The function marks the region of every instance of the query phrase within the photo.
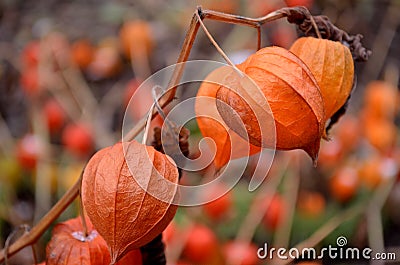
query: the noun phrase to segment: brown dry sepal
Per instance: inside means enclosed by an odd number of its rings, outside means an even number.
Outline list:
[[[110,249],[111,255],[111,260],[113,264],[130,250],[141,247],[152,240],[164,230],[176,213],[177,206],[172,203],[177,195],[178,171],[175,164],[171,162],[169,157],[155,150],[151,147],[133,141],[128,143],[118,143],[114,146],[105,148],[96,153],[87,164],[82,181],[82,199],[84,207],[93,224],[106,241]],[[162,201],[150,195],[155,193]]]
[[[361,41],[363,37],[361,34],[351,35],[343,30],[342,30],[337,27],[331,22],[327,16],[320,15],[318,16],[312,16],[307,8],[300,6],[294,7],[288,7],[282,8],[277,11],[287,17],[288,22],[296,24],[301,31],[307,36],[317,37],[318,35],[313,24],[315,23],[318,29],[320,35],[323,39],[327,39],[340,42],[349,46],[351,52],[355,61],[368,61],[371,54],[371,51],[367,49],[362,45]]]
[[[210,137],[214,142],[216,146],[214,161],[217,170],[223,167],[229,160],[254,154],[260,152],[261,148],[250,144],[227,126],[220,115],[216,105],[216,95],[219,88],[223,81],[224,76],[230,72],[233,69],[229,67],[222,67],[215,70],[209,74],[201,85],[196,96],[195,110],[197,123],[201,132],[204,137]]]
[[[276,148],[281,150],[304,149],[314,160],[317,158],[321,139],[324,129],[325,120],[324,104],[320,90],[316,81],[308,67],[297,57],[292,53],[280,47],[266,47],[251,56],[242,64],[237,67],[255,82],[267,100],[275,122],[276,130]],[[217,99],[233,107],[245,124],[250,143],[258,146],[271,147],[271,135],[264,129],[260,130],[260,125],[265,127],[264,123],[268,121],[268,108],[255,90],[254,86],[245,85],[232,85],[233,89],[221,86],[217,93]],[[223,108],[223,104],[217,104],[217,108],[225,122],[236,132],[243,137],[243,130],[237,129],[237,119],[232,118],[232,111]]]
[[[354,72],[354,64],[350,50],[345,46],[339,42],[311,37],[303,37],[295,41],[290,49],[290,51],[296,55],[308,66],[318,83],[325,103],[325,111],[326,119],[328,119],[344,105],[351,92],[353,86]]]

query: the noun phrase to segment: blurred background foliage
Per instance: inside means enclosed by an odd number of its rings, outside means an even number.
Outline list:
[[[165,235],[169,264],[231,264],[238,253],[247,259],[241,264],[265,264],[255,258],[255,248],[266,243],[277,246],[292,246],[305,240],[317,230],[350,207],[366,206],[362,213],[339,225],[332,234],[324,238],[318,247],[336,243],[337,236],[342,235],[348,238],[349,246],[382,248],[382,244],[400,256],[400,188],[399,173],[400,151],[398,142],[399,130],[399,95],[400,39],[399,28],[400,0],[214,0],[195,1],[179,0],[170,1],[154,0],[116,1],[94,0],[48,0],[34,1],[2,0],[0,7],[0,247],[16,226],[25,223],[33,226],[77,179],[86,161],[97,150],[120,140],[123,115],[130,98],[143,80],[156,71],[176,62],[191,17],[197,5],[210,9],[253,17],[258,17],[284,6],[306,5],[314,15],[325,15],[340,28],[352,34],[362,33],[364,46],[372,50],[373,54],[367,63],[356,63],[357,85],[352,95],[347,113],[331,131],[331,141],[322,143],[318,167],[314,169],[304,152],[279,152],[265,184],[254,193],[247,192],[247,177],[250,176],[257,157],[252,158],[241,182],[231,192],[214,202],[203,207],[181,208]],[[206,21],[207,27],[234,63],[242,61],[256,49],[256,30],[212,21]],[[299,35],[295,27],[283,19],[262,26],[262,46],[277,45],[288,48]],[[211,59],[224,62],[200,29],[189,59]],[[194,121],[187,125],[191,131],[191,157],[198,156],[197,142],[202,138]],[[33,264],[31,251],[28,247],[14,257],[9,264]],[[50,235],[48,231],[35,246],[40,261],[44,259],[45,247]],[[321,260],[314,264],[366,264],[368,261],[343,261]],[[192,183],[203,180],[200,173],[184,174],[183,183]],[[60,217],[60,221],[76,216],[79,208],[74,204]],[[142,117],[147,110],[135,105],[137,112],[128,114],[135,119]],[[162,120],[156,119],[152,125],[160,125]]]

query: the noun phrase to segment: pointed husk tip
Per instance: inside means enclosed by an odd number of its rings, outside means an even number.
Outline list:
[[[308,146],[303,148],[304,151],[309,155],[312,160],[314,168],[315,167],[317,167],[318,158],[320,147],[320,139],[318,139],[312,144]]]

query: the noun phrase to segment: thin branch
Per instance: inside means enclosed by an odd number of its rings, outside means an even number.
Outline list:
[[[95,98],[89,86],[83,77],[79,70],[72,66],[65,66],[60,72],[60,73],[65,81],[66,85],[69,87],[71,92],[78,103],[82,111],[82,115],[88,120],[92,119],[92,116],[95,112],[98,106],[98,103]]]
[[[38,264],[37,254],[36,256],[36,254],[34,245],[32,243],[31,247],[33,258],[34,264]]]
[[[146,123],[144,129],[144,134],[142,140],[142,144],[146,145],[151,125],[152,115],[151,115],[153,112],[155,108],[156,103],[153,103],[148,113]],[[128,138],[130,142],[131,140],[133,140]],[[134,138],[134,137],[135,136],[131,137]]]
[[[158,114],[160,115],[163,120],[163,121],[167,126],[170,131],[173,132],[176,130],[177,126],[169,119],[167,119],[167,117],[159,103],[160,98],[164,96],[168,91],[166,91],[164,92],[160,86],[156,86],[152,88],[152,95],[154,103],[156,109]],[[176,138],[173,137],[173,138],[177,145],[179,145],[179,143]],[[159,95],[158,92],[155,90],[157,89],[161,89],[161,93]]]
[[[199,23],[208,38],[218,52],[230,66],[234,68],[240,75],[244,75],[243,74],[229,58],[215,40],[201,19],[199,13],[197,13]]]
[[[66,113],[75,123],[80,119],[81,115],[81,111],[80,106],[76,100],[71,94],[66,84],[62,75],[57,71],[53,69],[55,57],[55,55],[52,51],[52,48],[48,44],[48,43],[43,40],[40,43],[40,48],[41,52],[45,51],[47,56],[40,56],[40,59],[38,63],[39,79],[47,81],[43,85],[52,95],[55,98]]]
[[[258,18],[253,18],[245,17],[237,15],[222,13],[217,11],[209,10],[201,10],[200,8],[200,14],[204,20],[205,18],[213,20],[231,24],[249,26],[254,28],[258,28],[261,24],[281,18],[285,17],[285,15],[278,10],[270,13],[265,16]]]
[[[83,232],[85,239],[88,235],[88,228],[86,220],[85,211],[83,206],[82,195],[82,178],[80,178],[79,193],[79,206],[81,222],[83,227]]]
[[[173,100],[176,93],[177,85],[183,73],[184,67],[184,63],[188,58],[190,54],[191,49],[195,40],[198,30],[200,26],[198,22],[197,12],[193,16],[187,33],[180,53],[170,82],[169,83],[168,88],[172,88],[169,92],[167,97],[160,99],[159,103],[162,108],[166,106]],[[131,137],[136,137],[144,128],[147,120],[147,116],[141,119],[128,134]],[[152,120],[157,114],[157,113],[154,109],[152,116]]]
[[[50,80],[50,85],[45,86],[48,91],[60,105],[65,112],[72,121],[78,122],[81,116],[81,112],[76,102],[72,97],[68,91],[68,89],[62,79],[58,74],[51,74],[45,71],[43,67],[39,65],[39,72],[40,72],[39,76],[43,76],[43,79]]]
[[[19,231],[21,230],[25,231],[24,232],[23,236],[24,235],[29,232],[29,226],[25,224],[23,224],[15,228],[12,232],[7,238],[5,244],[4,250],[7,254],[8,253],[4,258],[5,265],[8,265],[8,257],[11,256],[9,253],[10,242]],[[35,259],[35,254],[34,257]]]
[[[317,25],[314,18],[312,18],[314,17],[310,15],[310,19],[311,23],[314,28],[316,34],[319,39],[322,39],[322,37]]]
[[[56,72],[64,82],[66,88],[69,88],[70,95],[75,101],[79,107],[83,115],[88,115],[90,116],[86,118],[89,120],[91,119],[90,115],[92,115],[97,107],[98,103],[95,98],[93,93],[88,84],[84,78],[80,70],[73,64],[68,60],[66,60],[56,52],[55,48],[50,46],[50,54],[59,68],[60,69]]]
[[[260,24],[257,28],[257,51],[261,49],[262,39],[261,28]]]

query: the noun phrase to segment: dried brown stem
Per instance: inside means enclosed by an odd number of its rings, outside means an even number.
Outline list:
[[[80,70],[74,65],[70,61],[66,60],[60,56],[58,54],[53,47],[50,46],[51,54],[55,62],[59,68],[57,72],[59,75],[61,80],[63,80],[66,87],[69,90],[70,94],[78,105],[83,115],[91,115],[97,107],[97,102],[89,86],[85,80]],[[87,118],[90,119],[90,117]]]
[[[367,61],[372,52],[363,47],[361,41],[363,37],[361,34],[351,35],[335,26],[326,16],[313,16],[313,19],[315,22],[322,38],[341,42],[346,45],[348,45],[352,53],[355,60],[360,61]],[[292,8],[283,8],[278,11],[284,13],[287,18],[289,23],[297,24],[300,30],[303,31],[306,36],[312,36],[316,37],[318,33],[315,31],[311,17],[309,11],[304,7],[296,7]]]
[[[150,128],[152,117],[152,115],[151,115],[155,108],[155,103],[153,103],[151,107],[147,116],[146,122],[144,128],[144,134],[142,140],[142,144],[146,145]],[[128,140],[131,141],[134,137],[134,136],[130,139],[129,137]]]
[[[83,77],[80,71],[72,66],[64,66],[60,73],[74,98],[79,105],[83,115],[88,120],[92,119],[91,115],[94,113],[98,106],[98,104],[89,86]]]
[[[9,253],[10,242],[19,231],[21,230],[25,231],[24,232],[23,236],[24,235],[29,232],[29,226],[25,224],[23,224],[14,229],[14,230],[7,238],[5,244],[4,251],[7,253]],[[8,256],[10,255],[6,254],[4,258],[5,265],[8,265]],[[36,259],[35,254],[34,254],[33,254],[35,259]],[[34,253],[34,251],[32,252]]]
[[[81,186],[82,188],[82,178],[83,177],[79,178],[80,182],[79,189],[79,204],[80,216],[83,228],[83,232],[85,239],[88,235],[88,228],[85,216],[85,211],[83,206],[82,195]]]
[[[312,19],[308,9],[304,7],[286,7],[270,13],[265,16],[258,18],[250,18],[236,15],[228,14],[210,10],[203,10],[199,6],[192,18],[190,26],[186,36],[184,44],[178,59],[177,64],[170,82],[168,88],[172,88],[168,96],[164,100],[160,100],[160,104],[163,108],[172,101],[175,95],[178,83],[185,67],[184,63],[187,59],[199,28],[200,27],[199,18],[202,20],[207,19],[233,24],[247,26],[255,28],[259,28],[262,24],[286,17],[289,23],[297,24],[299,28],[306,36],[317,36],[319,32],[321,38],[337,41],[341,42],[349,46],[355,60],[362,61],[367,61],[372,52],[363,47],[361,42],[362,34],[350,35],[346,32],[338,28],[325,16],[313,16]],[[146,119],[144,117],[128,134],[136,136],[143,130]],[[153,110],[153,119],[157,114]],[[318,26],[314,29],[313,22]]]
[[[198,17],[196,13],[193,16],[187,33],[180,53],[170,82],[167,89],[170,89],[166,96],[159,100],[159,106],[163,107],[167,106],[173,99],[176,93],[177,85],[182,75],[184,68],[184,63],[188,58],[190,54],[191,49],[195,40],[198,30],[200,26],[198,22]],[[148,117],[143,117],[134,127],[128,134],[128,138],[133,138],[139,134],[144,128]],[[157,113],[154,109],[152,116],[153,119],[157,114]]]
[[[36,256],[36,254],[34,245],[31,245],[31,247],[33,258],[34,264],[38,264],[37,254]]]
[[[208,38],[213,45],[221,56],[223,57],[225,61],[239,73],[241,73],[241,72],[229,58],[223,50],[215,40],[201,19],[199,14],[197,13],[199,23]]]
[[[310,15],[310,20],[313,27],[318,38],[321,39],[322,39],[322,37],[317,25],[314,18],[312,18],[314,17]]]
[[[261,49],[262,37],[261,32],[261,28],[259,25],[257,28],[257,51]]]

